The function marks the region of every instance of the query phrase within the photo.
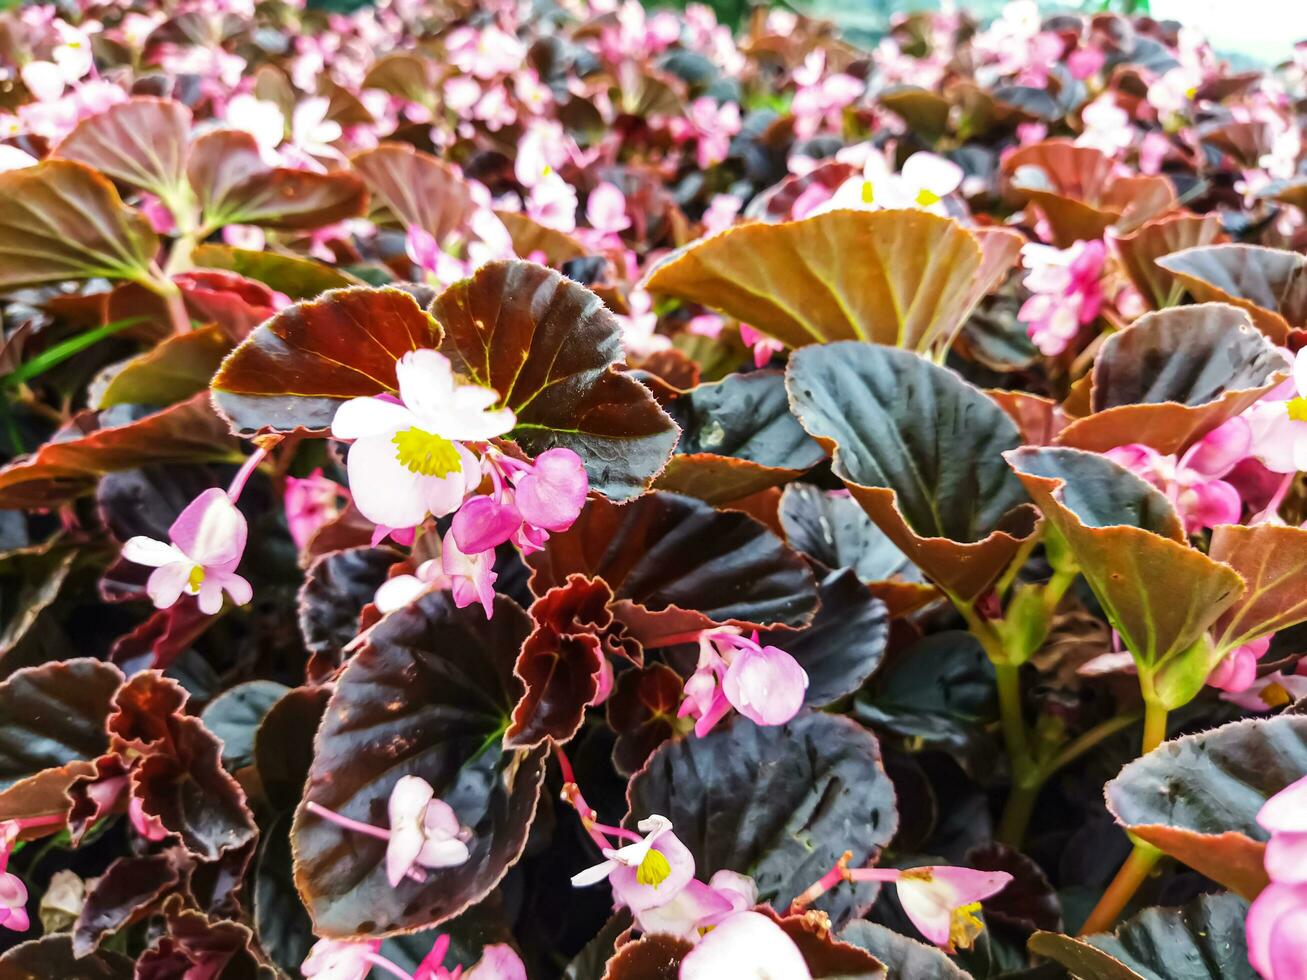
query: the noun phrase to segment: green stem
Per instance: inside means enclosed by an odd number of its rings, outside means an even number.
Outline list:
[[[1019,849],[1025,836],[1033,811],[1034,805],[1043,786],[1044,776],[1041,774],[1036,782],[1015,782],[1006,802],[996,834],[997,841],[1014,849]]]
[[[1005,742],[1014,767],[1014,774],[1020,776],[1030,767],[1030,753],[1020,689],[1019,667],[1007,664],[994,664],[999,702],[1001,725]]]
[[[1156,748],[1166,739],[1168,711],[1162,704],[1148,698],[1145,703],[1144,730],[1141,755],[1146,754]]]
[[[1042,778],[1047,778],[1073,762],[1106,739],[1139,722],[1142,716],[1138,712],[1109,719],[1088,730],[1066,745],[1052,758],[1039,767]]]

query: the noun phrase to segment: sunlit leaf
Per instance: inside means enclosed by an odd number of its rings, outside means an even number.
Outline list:
[[[138,96],[112,106],[82,120],[52,151],[52,157],[80,162],[121,183],[148,191],[164,201],[177,203],[186,190],[185,166],[190,143],[191,113],[182,103],[173,100]]]
[[[1173,274],[1198,301],[1215,301],[1231,303],[1248,311],[1255,325],[1275,343],[1284,345],[1289,329],[1307,325],[1307,257],[1294,252],[1245,244],[1219,244],[1190,248],[1156,259],[1156,265]]]

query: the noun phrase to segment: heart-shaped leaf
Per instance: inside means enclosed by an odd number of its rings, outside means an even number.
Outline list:
[[[438,346],[472,381],[494,387],[519,422],[510,436],[532,455],[560,445],[577,451],[585,462],[592,488],[619,498],[639,493],[664,465],[676,439],[676,428],[643,385],[612,367],[621,355],[621,326],[592,292],[543,267],[514,261],[485,264],[472,278],[453,285],[433,303],[434,319],[421,311],[410,294],[400,290],[358,288],[327,293],[317,301],[291,306],[257,330],[233,352],[212,382],[217,406],[242,433],[327,429],[340,403],[347,398],[396,391],[394,361],[412,349]]]
[[[203,244],[192,252],[191,260],[197,267],[227,270],[264,284],[296,300],[311,299],[328,290],[342,288],[358,284],[353,278],[329,266],[305,258],[277,253],[240,249],[218,244]]]
[[[1114,236],[1112,242],[1126,274],[1152,308],[1157,309],[1172,305],[1179,299],[1179,288],[1173,274],[1157,266],[1156,259],[1193,247],[1214,244],[1224,240],[1220,218],[1215,212],[1203,215],[1180,213],[1165,216],[1148,222],[1130,234]]]
[[[52,150],[51,157],[80,162],[121,183],[148,191],[171,205],[183,203],[186,186],[185,167],[190,143],[191,112],[175,100],[138,96],[112,106],[83,120]]]
[[[1255,639],[1307,620],[1307,598],[1300,586],[1307,564],[1307,530],[1298,527],[1261,524],[1255,526],[1220,525],[1213,529],[1209,557],[1230,565],[1247,583],[1245,590],[1216,623],[1213,631],[1219,650],[1229,650]]]
[[[235,441],[211,407],[206,394],[199,394],[187,401],[154,413],[135,417],[119,408],[101,413],[85,412],[73,421],[62,440],[48,442],[33,455],[0,469],[0,508],[51,508],[94,490],[97,480],[106,473],[156,464],[232,461],[241,461]]]
[[[1255,897],[1267,881],[1263,863],[1264,843],[1268,836],[1255,819],[1266,800],[1307,773],[1307,716],[1282,715],[1274,718],[1244,720],[1168,742],[1126,766],[1106,787],[1107,804],[1118,821],[1131,832],[1247,898]]]
[[[885,604],[870,593],[850,568],[829,572],[818,584],[821,605],[811,624],[800,631],[774,630],[761,634],[760,642],[783,649],[794,657],[809,677],[804,704],[815,707],[825,707],[858,690],[880,665],[889,636],[888,616]]]
[[[1307,257],[1294,252],[1244,244],[1217,244],[1190,248],[1159,258],[1155,264],[1174,275],[1198,301],[1227,302],[1246,310],[1256,326],[1276,344],[1284,345],[1290,329],[1307,326]]]
[[[723,504],[793,479],[825,459],[825,452],[803,429],[791,414],[781,371],[768,371],[732,376],[719,382],[700,385],[673,401],[668,410],[681,429],[681,439],[671,460],[656,481],[657,488],[683,493],[716,504]]]
[[[1002,463],[1001,452],[1020,446],[1019,432],[1002,409],[951,372],[912,353],[876,345],[849,342],[817,346],[794,353],[786,372],[793,411],[809,433],[834,451],[833,470],[888,538],[929,577],[964,603],[973,600],[989,587],[1035,530],[1037,516],[1021,486]]]
[[[859,211],[839,210],[793,222],[743,224],[685,247],[657,264],[646,283],[649,290],[710,306],[751,325],[793,348],[834,340],[859,339],[921,351],[946,348],[976,304],[1009,270],[985,262],[980,240],[957,222],[921,211]],[[850,254],[860,257],[856,264],[845,261]]]
[[[148,282],[159,241],[145,216],[123,204],[111,181],[84,164],[65,160],[47,160],[35,166],[0,173],[0,290],[7,292],[23,286],[96,278]]]
[[[827,492],[807,483],[793,483],[786,487],[781,497],[779,519],[789,544],[829,569],[850,568],[886,605],[891,616],[903,615],[936,598],[939,594],[852,497],[842,492]]]
[[[112,700],[124,677],[116,667],[91,659],[74,659],[18,670],[0,684],[0,820],[67,813],[70,803],[65,791],[80,777],[95,773],[95,760],[107,750],[110,741],[104,725],[110,713]],[[24,836],[41,836],[59,827],[31,828]]]
[[[200,136],[192,145],[187,167],[187,177],[202,207],[202,230],[211,231],[230,224],[253,224],[280,230],[310,230],[364,214],[368,198],[362,179],[347,172],[323,172],[271,166],[263,161],[256,138],[243,130],[219,129]]]
[[[1101,452],[1124,444],[1143,443],[1164,454],[1177,453],[1217,426],[1242,412],[1285,378],[1285,358],[1254,327],[1244,311],[1226,304],[1209,303],[1168,309],[1142,316],[1129,327],[1108,337],[1096,357],[1092,375],[1091,402],[1092,414],[1072,421],[1057,436],[1058,443]]]
[[[1257,980],[1257,974],[1249,964],[1245,933],[1246,903],[1235,896],[1227,893],[1201,896],[1182,908],[1147,908],[1109,934],[1097,934],[1076,939],[1055,933],[1041,932],[1032,937],[1028,948],[1061,964],[1082,980]]]
[[[845,850],[853,851],[852,866],[872,864],[897,827],[893,788],[882,767],[875,737],[847,718],[823,714],[804,714],[784,726],[760,727],[741,719],[702,738],[685,738],[663,744],[629,783],[629,823],[655,813],[666,815],[696,860],[696,876],[704,880],[723,868],[750,874],[757,880],[760,900],[782,909],[830,869]],[[815,905],[830,913],[838,926],[875,896],[870,888],[840,886]]]
[[[443,242],[451,232],[463,228],[475,209],[470,186],[452,166],[405,143],[387,142],[354,156],[350,164],[362,177],[376,197],[404,227],[418,227],[432,235],[437,242]]]
[[[618,675],[613,691],[605,703],[607,721],[618,735],[613,751],[613,761],[618,771],[628,776],[640,768],[657,747],[675,735],[678,729],[677,711],[683,699],[684,680],[676,671],[661,663],[655,663],[627,670]]]
[[[450,287],[435,300],[430,310],[445,331],[444,353],[475,381],[493,387],[517,416],[517,426],[510,434],[531,456],[559,446],[577,451],[585,464],[592,489],[618,500],[640,494],[666,463],[678,436],[676,427],[642,384],[613,367],[621,359],[621,326],[600,299],[588,289],[545,267],[523,261],[496,261],[482,266],[472,277]]]
[[[345,816],[386,827],[389,791],[403,774],[424,777],[473,831],[470,859],[463,865],[428,872],[424,884],[405,880],[392,889],[384,869],[385,842],[343,829],[299,807],[292,832],[296,860],[295,881],[319,935],[337,937],[379,936],[425,928],[452,918],[492,889],[521,854],[533,818],[543,776],[544,750],[502,752],[498,743],[523,688],[511,672],[519,649],[530,630],[530,618],[510,600],[498,596],[489,622],[479,606],[458,610],[448,593],[430,593],[383,619],[341,673],[318,735],[304,798]]]
[[[810,622],[818,604],[815,579],[806,562],[763,525],[743,513],[717,510],[692,498],[655,491],[621,505],[599,497],[590,501],[570,530],[552,536],[547,548],[528,557],[532,590],[537,596],[566,583],[571,574],[606,581],[615,596],[614,614],[647,646],[661,637],[729,623],[748,628],[781,625],[799,627]]]
[[[1030,448],[1007,453],[1006,457],[1049,522],[1066,541],[1080,569],[1111,622],[1135,658],[1142,674],[1151,674],[1194,644],[1243,590],[1244,580],[1231,568],[1188,546],[1173,508],[1159,492],[1121,466],[1098,454],[1062,448]]]
[[[893,931],[880,924],[864,920],[856,920],[847,924],[839,933],[839,939],[868,951],[885,965],[894,980],[972,980],[972,976],[957,966],[954,961],[938,949]]]

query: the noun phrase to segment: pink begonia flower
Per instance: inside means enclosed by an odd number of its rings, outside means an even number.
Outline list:
[[[578,200],[575,188],[564,180],[557,172],[551,172],[532,186],[525,204],[525,211],[528,216],[546,226],[567,233],[575,231]]]
[[[670,903],[694,878],[694,858],[672,831],[671,820],[654,813],[638,823],[638,829],[646,835],[642,839],[615,849],[604,849],[604,861],[573,876],[571,880],[574,887],[586,887],[608,878],[616,901],[626,906],[636,914]]]
[[[1264,856],[1264,865],[1271,882],[1258,896],[1249,910],[1246,922],[1246,935],[1251,965],[1267,980],[1301,980],[1307,976],[1307,776],[1279,791],[1263,805],[1257,816],[1258,823],[1271,834]]]
[[[658,317],[653,308],[653,298],[643,289],[634,289],[627,298],[630,313],[616,316],[623,329],[623,345],[628,356],[646,357],[658,351],[671,347],[671,338],[656,332]]]
[[[1222,478],[1249,454],[1252,444],[1252,429],[1241,417],[1225,422],[1193,444],[1182,456],[1164,455],[1143,444],[1130,444],[1108,450],[1104,455],[1133,472],[1162,492],[1175,508],[1189,534],[1224,523],[1238,523],[1242,513],[1242,501],[1238,490]]]
[[[625,196],[615,184],[605,181],[598,184],[589,194],[586,206],[586,217],[591,228],[603,233],[615,235],[631,226],[631,221],[627,213]]]
[[[279,106],[273,101],[261,99],[251,94],[238,94],[228,102],[224,119],[227,125],[250,134],[255,140],[266,162],[274,165],[279,162],[275,151],[285,138],[286,120]]]
[[[166,609],[176,604],[183,592],[197,597],[200,610],[210,615],[220,612],[225,591],[238,606],[248,603],[252,597],[252,589],[248,581],[235,572],[244,552],[248,533],[246,520],[222,488],[211,488],[198,496],[183,510],[169,529],[169,543],[142,536],[132,537],[125,544],[121,553],[126,560],[156,568],[147,581],[147,592],[157,608]]]
[[[732,194],[715,194],[710,201],[709,206],[704,212],[702,220],[705,235],[713,235],[725,230],[733,225],[743,205],[742,199]]]
[[[314,945],[301,966],[302,976],[316,980],[365,980],[375,963],[375,957],[381,945],[380,940],[366,941],[351,941],[332,939],[320,939]]]
[[[1265,636],[1242,645],[1228,652],[1211,672],[1207,679],[1207,685],[1231,693],[1243,692],[1253,686],[1257,679],[1257,663],[1269,649],[1271,636]]]
[[[1017,315],[1018,320],[1026,325],[1031,339],[1044,356],[1055,356],[1065,351],[1083,327],[1097,318],[1103,303],[1102,276],[1106,259],[1104,242],[1096,241],[1078,241],[1065,250],[1035,243],[1024,244],[1021,251],[1023,264],[1028,271],[1023,283],[1033,294],[1024,302]]]
[[[1099,48],[1092,46],[1078,48],[1069,55],[1066,60],[1067,67],[1073,78],[1082,81],[1098,74],[1107,60],[1105,52]]]
[[[810,980],[812,975],[797,945],[773,920],[758,912],[740,911],[728,917],[704,936],[682,961],[679,974],[680,980],[720,980],[726,976],[736,980]]]
[[[8,861],[22,826],[17,820],[11,820],[0,823],[0,925],[16,932],[26,931],[30,925],[30,919],[26,909],[28,893],[23,881],[15,875],[7,871]]]
[[[741,340],[752,349],[755,366],[759,368],[765,367],[770,361],[774,353],[784,350],[784,344],[765,334],[748,324],[740,323],[739,330]]]
[[[470,851],[466,842],[471,839],[470,831],[462,827],[453,809],[445,802],[436,798],[432,786],[421,777],[406,775],[396,783],[389,798],[388,809],[390,836],[386,853],[386,868],[388,881],[394,888],[415,865],[433,869],[461,866],[470,859]]]
[[[379,612],[386,614],[407,605],[432,588],[449,588],[449,578],[444,574],[441,559],[436,558],[422,562],[417,568],[414,574],[403,574],[394,576],[386,580],[376,591],[373,601]]]
[[[751,909],[757,904],[757,885],[750,876],[723,869],[714,874],[707,884],[692,879],[673,900],[660,906],[642,911],[635,917],[641,931],[648,933],[668,933],[696,942],[703,932],[717,925],[736,912]]]
[[[726,629],[699,633],[700,654],[696,671],[685,683],[685,697],[677,716],[695,718],[695,734],[702,738],[733,708],[759,725],[781,725],[792,719],[800,710],[808,684],[807,674],[791,655],[775,646],[759,646],[756,632],[751,640]]]
[[[338,515],[342,488],[335,482],[324,476],[322,469],[318,466],[305,478],[287,477],[283,498],[286,517],[291,536],[298,548],[303,549],[321,526]]]
[[[979,916],[980,902],[1002,890],[1014,878],[1010,873],[948,866],[927,866],[909,869],[889,869],[871,868],[850,870],[846,876],[851,881],[893,882],[900,902],[908,917],[925,938],[951,954],[958,947],[969,948],[985,926]]]
[[[222,236],[225,243],[234,247],[254,251],[262,251],[266,243],[266,235],[262,228],[252,225],[233,224],[224,226],[222,230]]]
[[[526,47],[517,37],[502,30],[492,23],[481,27],[460,27],[450,33],[446,40],[446,50],[449,61],[462,72],[487,80],[511,73],[521,68],[526,56]]]
[[[169,834],[159,816],[145,813],[143,802],[139,797],[133,796],[130,800],[128,806],[128,814],[130,823],[140,836],[147,840],[155,842],[165,839]]]
[[[459,549],[451,529],[445,536],[442,542],[441,564],[443,573],[449,581],[449,587],[457,608],[463,608],[475,602],[480,603],[488,619],[493,617],[494,590],[493,586],[497,578],[494,568],[495,553],[492,549],[468,555]]]
[[[1141,173],[1147,175],[1155,175],[1161,172],[1163,164],[1171,151],[1171,142],[1166,136],[1158,132],[1150,130],[1143,137],[1140,143],[1138,154],[1138,166]]]
[[[443,963],[452,942],[446,934],[437,938],[431,949],[419,964],[411,980],[528,980],[525,967],[517,953],[511,946],[502,943],[488,945],[482,949],[481,959],[465,974],[460,966],[451,971],[444,967]]]
[[[1243,691],[1222,693],[1221,698],[1248,711],[1263,713],[1281,708],[1307,696],[1307,676],[1300,672],[1307,669],[1307,660],[1298,664],[1294,674],[1286,674],[1281,671],[1276,671],[1258,678]]]
[[[1202,77],[1195,69],[1182,65],[1170,69],[1148,86],[1146,99],[1163,116],[1181,114],[1191,103],[1198,87],[1202,82]]]
[[[1294,356],[1291,380],[1275,388],[1242,415],[1252,429],[1252,445],[1250,454],[1272,471],[1285,474],[1295,473],[1307,469],[1307,347]]]
[[[336,159],[343,159],[341,152],[331,145],[342,136],[342,128],[337,122],[326,119],[330,108],[330,100],[321,95],[303,99],[293,110],[291,122],[291,142],[298,149],[309,156]]]
[[[1117,158],[1134,142],[1134,131],[1129,113],[1117,105],[1113,95],[1105,94],[1100,96],[1083,109],[1082,117],[1085,129],[1075,140],[1075,145],[1095,148],[1108,157]]]
[[[331,432],[335,438],[355,440],[348,451],[347,464],[351,492],[357,509],[372,522],[392,528],[410,528],[420,523],[429,513],[438,517],[453,512],[481,480],[477,459],[460,441],[484,441],[508,432],[516,422],[512,410],[491,408],[500,398],[492,388],[458,383],[448,359],[434,350],[422,349],[406,353],[396,364],[399,398],[384,396],[353,398],[337,409]]]
[[[938,155],[926,152],[915,153],[905,161],[899,174],[894,174],[882,153],[874,149],[867,154],[862,173],[842,183],[827,203],[810,213],[816,213],[845,208],[866,210],[908,208],[923,210],[938,214],[947,214],[943,199],[957,190],[963,180],[963,172],[958,165]]]

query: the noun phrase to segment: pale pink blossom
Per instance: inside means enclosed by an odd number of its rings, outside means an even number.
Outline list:
[[[694,858],[672,831],[671,821],[655,813],[637,824],[644,837],[618,848],[607,848],[603,850],[604,861],[573,876],[571,880],[574,887],[586,887],[607,879],[613,891],[614,899],[637,914],[670,903],[694,878]]]
[[[1084,130],[1075,140],[1075,145],[1095,148],[1108,157],[1119,158],[1134,142],[1134,131],[1129,114],[1117,104],[1113,95],[1104,93],[1082,110]]]
[[[848,871],[846,877],[853,881],[892,882],[905,913],[926,939],[950,953],[959,947],[969,948],[985,926],[979,915],[981,901],[1001,891],[1013,879],[1010,873],[948,866],[927,866],[908,869],[859,869]]]
[[[399,779],[392,790],[388,803],[390,834],[386,852],[387,879],[393,887],[406,877],[415,865],[432,869],[460,866],[469,860],[470,852],[466,842],[471,839],[471,831],[461,825],[453,809],[442,800],[436,799],[432,786],[420,776],[406,775]]]
[[[1243,414],[1252,431],[1252,447],[1249,453],[1273,472],[1289,474],[1307,469],[1307,348],[1303,348],[1293,359],[1292,378],[1270,392]]]
[[[1067,349],[1083,327],[1097,318],[1103,303],[1102,277],[1106,259],[1106,251],[1102,241],[1078,241],[1065,250],[1030,242],[1021,249],[1023,264],[1028,271],[1023,283],[1032,294],[1018,311],[1018,320],[1026,325],[1031,339],[1043,354],[1054,357]]]
[[[671,346],[671,338],[657,333],[658,316],[653,307],[653,298],[643,289],[634,289],[628,296],[629,313],[625,315],[618,315],[617,319],[623,328],[623,345],[628,357],[633,356],[644,357]]]
[[[275,102],[258,98],[251,94],[238,94],[228,102],[224,119],[228,126],[248,133],[253,136],[265,160],[271,164],[279,162],[275,151],[285,138],[286,122],[283,113]]]
[[[1249,910],[1246,922],[1246,932],[1250,964],[1267,980],[1302,980],[1307,970],[1307,776],[1273,795],[1262,807],[1257,816],[1258,823],[1271,834],[1264,853],[1264,865],[1271,882],[1258,896]]]
[[[252,599],[252,589],[248,581],[236,573],[246,545],[248,531],[245,519],[226,492],[220,488],[211,488],[198,496],[183,510],[169,529],[169,542],[164,542],[144,536],[133,537],[124,544],[122,555],[126,560],[155,568],[147,581],[147,592],[157,608],[166,609],[175,604],[183,593],[197,596],[200,611],[215,615],[222,607],[224,592],[239,606]]]
[[[616,235],[630,227],[631,221],[627,213],[625,197],[617,186],[610,182],[605,181],[598,184],[588,195],[586,207],[586,218],[591,228],[604,234]]]
[[[755,911],[740,911],[728,917],[704,936],[702,940],[683,959],[679,974],[680,980],[719,980],[727,976],[735,980],[810,980],[812,975],[797,945],[772,919]]]
[[[873,210],[899,208],[912,208],[946,215],[945,199],[957,190],[963,180],[963,172],[957,164],[938,155],[926,152],[915,153],[905,161],[900,174],[893,173],[884,155],[873,149],[867,153],[862,173],[850,178],[838,187],[828,202],[809,213],[818,213],[838,209]]]
[[[317,531],[326,523],[338,515],[342,488],[334,481],[324,476],[322,469],[318,466],[306,478],[286,477],[283,503],[290,535],[298,548],[303,549]]]
[[[1220,698],[1248,711],[1263,713],[1279,709],[1307,696],[1307,675],[1297,672],[1307,669],[1307,660],[1300,663],[1295,673],[1287,674],[1278,670],[1257,678],[1245,689],[1235,692],[1224,691]]]
[[[697,942],[703,933],[737,912],[754,908],[758,899],[757,884],[750,876],[724,869],[715,873],[707,884],[693,878],[672,901],[656,907],[643,910],[636,918],[642,931],[648,933],[667,933]]]
[[[708,206],[703,215],[702,221],[705,235],[713,235],[725,230],[733,225],[743,205],[742,199],[732,194],[715,194],[710,201]]]
[[[441,935],[435,942],[431,950],[418,966],[411,980],[528,980],[524,964],[511,946],[502,943],[487,945],[482,950],[481,959],[465,974],[458,966],[451,972],[442,965],[451,944],[448,935]]]
[[[331,939],[320,939],[311,949],[301,968],[303,976],[312,980],[365,980],[375,963],[375,957],[381,945],[380,941],[350,941]]]
[[[493,549],[467,554],[460,550],[451,529],[444,537],[442,544],[441,562],[442,572],[449,582],[449,587],[456,607],[463,608],[479,601],[488,619],[493,616],[494,584],[498,575],[494,572],[495,553]]]
[[[419,524],[429,513],[438,517],[453,512],[481,480],[477,458],[463,445],[464,441],[482,442],[508,432],[516,422],[511,409],[491,407],[500,399],[494,389],[458,382],[447,358],[434,350],[422,349],[405,354],[396,364],[399,395],[356,398],[344,403],[336,412],[332,430],[334,437],[354,440],[346,459],[353,501],[361,513],[376,524],[405,529]]]
[[[759,725],[781,725],[792,719],[802,706],[808,683],[807,674],[791,655],[776,647],[759,645],[756,634],[753,639],[740,636],[732,629],[720,629],[699,633],[700,656],[695,673],[685,682],[685,697],[677,716],[695,718],[695,734],[702,738],[733,708]]]
[[[373,603],[382,614],[388,613],[407,605],[432,588],[449,588],[449,580],[443,571],[441,560],[437,558],[422,562],[412,574],[401,574],[390,577],[378,588],[374,596]]]
[[[741,340],[752,349],[755,367],[760,368],[765,367],[770,361],[774,354],[784,350],[784,344],[765,334],[748,324],[740,323],[739,328]]]
[[[445,43],[448,61],[463,72],[487,80],[516,71],[521,67],[526,56],[526,47],[517,37],[502,30],[492,23],[481,27],[460,27],[449,33]]]

